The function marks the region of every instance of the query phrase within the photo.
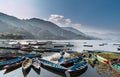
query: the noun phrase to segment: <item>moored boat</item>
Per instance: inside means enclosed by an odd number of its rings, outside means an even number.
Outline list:
[[[93,45],[82,45],[85,47],[93,47]]]
[[[15,68],[22,65],[22,63],[24,59],[18,62],[16,62],[12,64],[8,64],[2,68],[7,69],[9,69],[7,70]]]
[[[98,55],[96,55],[97,60],[105,64],[108,64],[109,63],[108,60]]]
[[[113,59],[109,61],[109,63],[110,67],[114,69],[116,71],[120,73],[120,59]]]
[[[32,59],[27,58],[29,59],[24,60],[22,64],[22,67],[23,75],[26,77],[29,72],[30,72],[32,63]]]
[[[11,66],[9,69],[5,69],[7,70],[3,73],[6,74],[16,70],[17,69],[18,69],[22,66],[20,65],[22,64],[18,65],[14,67],[11,68]]]
[[[82,62],[77,63],[74,65],[68,68],[64,67],[60,65],[44,59],[39,59],[41,63],[41,66],[44,68],[49,69],[56,72],[60,73],[64,74],[62,73],[66,74],[66,73],[72,76],[73,75],[79,75],[83,73],[87,70],[87,63],[84,61],[80,61]]]
[[[21,54],[20,57],[30,58],[41,57],[41,54]]]
[[[97,60],[96,56],[90,53],[89,52],[88,58],[88,62],[91,64],[98,64],[98,60]]]
[[[3,69],[4,67],[4,66],[16,63],[17,62],[19,62],[23,60],[23,58],[14,58],[16,59],[12,59],[3,61],[0,62],[0,68]]]
[[[69,67],[74,65],[74,64],[79,62],[82,61],[82,58],[76,57],[74,58],[72,58],[62,62],[59,64],[65,67]]]
[[[101,56],[94,53],[89,53],[88,51],[88,56],[90,60],[94,62],[98,61],[105,64],[108,64],[109,62],[107,59]]]
[[[0,58],[9,58],[7,59],[11,58],[15,58],[19,56],[18,55],[13,53],[7,53],[9,54],[5,53],[0,53]]]
[[[32,58],[32,67],[34,71],[38,74],[40,74],[40,64],[39,60],[34,58],[33,60]]]
[[[74,47],[74,45],[69,43],[65,46],[68,47]]]

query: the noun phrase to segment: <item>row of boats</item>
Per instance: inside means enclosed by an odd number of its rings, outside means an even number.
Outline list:
[[[79,75],[85,72],[87,69],[88,68],[86,60],[85,62],[82,57],[76,57],[66,60],[64,59],[57,63],[55,63],[51,61],[46,60],[40,57],[40,55],[36,54],[21,54],[21,56],[12,58],[12,59],[1,61],[0,62],[0,69],[3,70],[1,69],[5,69],[9,70],[17,67],[21,67],[22,66],[23,75],[26,77],[29,72],[30,72],[31,68],[33,68],[37,74],[40,74],[40,69],[41,71],[40,67],[46,68],[47,69],[51,71],[53,71],[57,73],[59,73],[63,75],[63,74],[67,76],[67,77],[75,75]]]
[[[82,60],[81,58],[75,57],[77,58],[72,58],[68,60],[63,61],[59,63],[55,63],[51,61],[46,60],[42,58],[36,59],[38,60],[31,61],[31,59],[27,59],[27,60],[23,62],[22,67],[23,67],[25,72],[26,72],[26,75],[28,73],[31,67],[31,66],[35,68],[35,70],[36,68],[38,72],[40,70],[40,66],[48,70],[58,73],[62,75],[66,75],[68,77],[76,75],[79,75],[83,73],[87,70],[88,66],[87,68],[87,62]]]

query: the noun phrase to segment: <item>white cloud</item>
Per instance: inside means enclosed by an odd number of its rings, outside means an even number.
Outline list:
[[[55,22],[53,23],[58,23],[62,21],[64,17],[65,16],[54,14],[50,15],[50,17],[48,19],[48,21]]]
[[[72,21],[70,20],[72,19],[65,19],[65,23],[66,25],[70,25]]]
[[[78,28],[80,28],[81,24],[77,23],[73,23],[71,19],[69,18],[65,18],[63,15],[54,14],[50,15],[50,17],[48,19],[48,21],[50,21],[56,24],[61,27],[73,27],[77,29]]]
[[[92,27],[91,27],[87,25],[83,25],[79,23],[75,23],[69,18],[64,17],[66,16],[55,14],[54,14],[50,15],[50,16],[47,20],[52,22],[56,24],[61,27],[72,27],[80,31],[85,32],[92,32],[103,33],[107,33],[109,32],[105,30],[104,32],[103,30]]]
[[[83,25],[80,24],[72,24],[73,27],[79,28]]]
[[[101,34],[109,33],[112,31],[100,28],[92,27],[88,25],[83,24],[85,25],[83,25],[79,23],[75,23],[69,18],[64,17],[66,16],[55,14],[54,14],[50,15],[50,16],[47,20],[52,22],[56,24],[61,27],[72,27],[76,29],[85,33],[85,32],[88,33],[95,33],[93,32]],[[118,30],[118,32],[119,32],[119,31]],[[116,33],[116,32],[115,31],[115,33]]]

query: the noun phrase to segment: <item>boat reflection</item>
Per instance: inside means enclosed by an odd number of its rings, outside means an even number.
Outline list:
[[[39,76],[40,74],[41,69],[36,69],[36,68],[32,66],[32,68]]]
[[[27,76],[31,69],[31,67],[29,67],[29,68],[25,70],[25,69],[22,68],[22,70],[24,77],[26,77]]]
[[[63,77],[68,77],[66,74],[65,73],[61,73],[54,70],[48,69],[50,68],[42,67],[43,68],[46,70],[58,75],[62,76]],[[79,75],[70,75],[69,77],[74,77],[78,77],[84,73],[87,69],[87,67],[85,71],[81,71]]]
[[[20,65],[13,68],[9,69],[5,69],[7,70],[3,73],[6,74],[16,70],[22,66]]]

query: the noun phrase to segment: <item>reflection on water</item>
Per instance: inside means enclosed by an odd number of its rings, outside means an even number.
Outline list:
[[[41,67],[41,70],[38,75],[36,72],[32,69],[34,68],[31,68],[30,72],[28,73],[27,77],[66,77],[65,74],[62,74],[56,73],[52,71],[47,70]],[[10,70],[4,70],[0,71],[0,77],[26,77],[23,75],[22,68],[15,68],[17,69],[12,70],[14,69]],[[76,77],[100,77],[100,75],[95,71],[97,70],[93,69],[88,63],[88,68],[86,72],[79,76]],[[5,74],[4,75],[4,73],[5,73]]]
[[[20,65],[11,69],[6,69],[4,73],[5,74],[9,73],[15,70],[16,70],[22,66]]]
[[[24,77],[28,77],[27,76],[29,73],[31,69],[31,68],[32,67],[26,69],[26,70],[22,68],[22,70]]]

